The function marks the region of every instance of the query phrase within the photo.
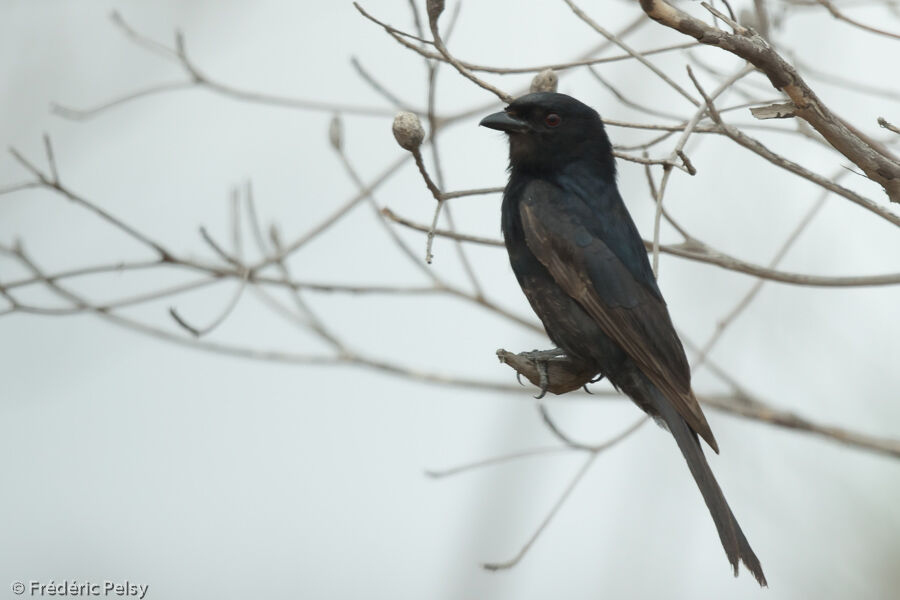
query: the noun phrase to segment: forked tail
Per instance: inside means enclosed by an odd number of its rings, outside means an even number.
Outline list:
[[[640,396],[639,400],[653,408],[666,424],[676,441],[702,494],[719,534],[720,539],[729,561],[733,567],[735,576],[738,576],[738,566],[741,561],[754,576],[761,586],[768,586],[759,561],[745,537],[718,484],[703,453],[696,433],[691,430],[672,405],[647,378],[640,374],[638,387],[634,391]]]

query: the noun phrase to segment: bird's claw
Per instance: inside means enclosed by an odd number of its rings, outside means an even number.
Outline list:
[[[535,360],[535,365],[539,375],[539,381],[541,390],[539,394],[533,397],[536,399],[541,399],[545,396],[549,386],[549,379],[547,371],[547,364],[546,360]]]
[[[598,373],[596,377],[590,380],[582,386],[585,392],[589,394],[594,395],[593,394],[588,387],[588,384],[596,383],[604,379],[605,376],[601,373]]]

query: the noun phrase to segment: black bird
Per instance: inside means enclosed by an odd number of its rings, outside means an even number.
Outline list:
[[[762,586],[767,584],[762,568],[725,499],[701,449],[698,435],[718,454],[718,446],[691,388],[689,366],[653,273],[642,241],[617,189],[615,157],[602,121],[596,110],[565,94],[543,92],[528,94],[514,101],[503,111],[485,117],[479,124],[509,134],[510,177],[502,202],[502,230],[513,270],[528,300],[553,341],[579,369],[587,368],[605,377],[672,433],[709,509],[726,554],[736,574],[741,560]]]

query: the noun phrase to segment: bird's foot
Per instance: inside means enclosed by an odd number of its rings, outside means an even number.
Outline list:
[[[529,352],[522,352],[517,355],[531,360],[540,361],[546,361],[563,358],[563,359],[567,358],[565,351],[560,348],[555,348],[547,350],[538,350],[536,349]]]
[[[497,351],[498,358],[516,370],[517,376],[524,375],[530,382],[538,387],[541,391],[537,398],[542,398],[548,391],[558,395],[578,389],[591,380],[597,372],[588,365],[568,356],[559,347],[549,350],[537,350],[515,354],[501,349]]]
[[[540,393],[534,397],[537,399],[541,399],[545,396],[550,384],[548,369],[549,361],[567,357],[561,348],[555,348],[550,350],[534,350],[530,352],[523,352],[518,355],[533,362],[538,374],[539,380]]]

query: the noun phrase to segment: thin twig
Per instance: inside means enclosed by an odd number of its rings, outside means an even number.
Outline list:
[[[363,80],[377,93],[389,101],[393,106],[397,110],[412,112],[421,115],[423,111],[414,108],[399,98],[374,78],[374,76],[365,69],[356,57],[351,57],[351,64]]]
[[[424,471],[425,475],[431,478],[438,479],[448,477],[484,467],[493,466],[528,457],[545,455],[553,453],[560,453],[570,451],[569,447],[551,446],[521,451],[471,462],[444,469],[427,469]]]
[[[672,171],[671,168],[664,167],[656,199],[656,211],[654,217],[652,257],[652,266],[654,274],[658,277],[660,242],[660,229],[664,197],[668,181]],[[688,140],[705,113],[709,110],[711,100],[707,100],[707,102],[699,107],[685,127],[670,157],[670,161],[679,155],[683,156],[683,150]],[[719,86],[713,93],[712,98],[717,97],[727,90],[732,84],[753,71],[751,67],[745,66],[736,72]],[[693,75],[688,65],[687,70],[693,81]]]
[[[358,192],[324,220],[291,243],[285,245],[282,255],[267,257],[251,267],[254,272],[289,256],[318,236],[339,220],[361,202],[365,200],[370,194],[394,174],[403,166],[409,158],[409,154],[405,153],[386,168],[363,189]]]
[[[817,287],[862,287],[895,285],[900,284],[900,273],[893,273],[878,275],[848,276],[824,276],[804,274],[781,271],[747,262],[714,249],[692,237],[685,244],[659,245],[660,252],[687,259],[714,265],[733,271],[756,277],[789,284]],[[497,247],[504,247],[504,242],[498,239],[463,234],[437,229],[435,235],[468,242]],[[390,220],[415,230],[427,233],[430,229],[428,226],[416,223],[396,214],[387,207],[381,211]],[[653,248],[653,241],[643,240],[645,246],[650,252]]]
[[[110,109],[147,96],[201,87],[238,100],[287,108],[333,113],[339,112],[364,116],[390,116],[393,110],[372,107],[267,94],[243,89],[211,78],[195,66],[189,59],[185,51],[184,36],[179,32],[176,37],[176,47],[172,48],[153,40],[130,27],[118,13],[113,13],[113,21],[127,33],[132,41],[178,63],[189,77],[188,81],[176,81],[149,86],[86,109],[78,109],[56,104],[51,105],[53,111],[60,116],[73,120],[85,120],[98,115]]]
[[[23,167],[34,175],[42,186],[54,190],[70,200],[96,214],[137,241],[151,248],[159,255],[162,260],[171,260],[172,256],[162,245],[116,217],[109,212],[83,197],[76,194],[63,185],[58,179],[54,179],[52,174],[50,178],[14,148],[10,148],[9,152]],[[55,158],[52,162],[55,175]]]
[[[50,105],[52,113],[69,120],[88,120],[108,110],[131,102],[140,99],[159,94],[188,89],[196,87],[197,83],[193,81],[176,81],[172,82],[151,85],[87,108],[74,108],[54,102]]]
[[[747,29],[736,22],[733,16],[726,15],[706,2],[701,2],[701,6],[731,27],[736,35],[746,35],[749,33]],[[729,10],[731,10],[729,6]]]
[[[895,133],[900,134],[900,128],[892,124],[882,117],[879,117],[877,121],[878,121],[879,125],[884,128]]]
[[[238,268],[243,269],[244,267],[238,258],[231,255],[221,247],[211,235],[205,227],[201,226],[198,230],[202,239],[212,249],[216,255],[229,264]]]
[[[560,428],[551,417],[545,404],[538,403],[538,408],[542,421],[548,428],[554,436],[558,438],[563,444],[572,449],[590,452],[600,452],[620,441],[638,429],[650,419],[647,415],[643,415],[630,426],[617,436],[607,441],[592,445],[582,443],[575,441],[561,430]]]
[[[482,567],[487,570],[493,571],[509,569],[517,565],[524,557],[568,499],[573,491],[584,477],[599,455],[598,453],[589,453],[580,467],[542,521],[531,536],[514,556],[506,561],[483,563]]]
[[[480,87],[493,94],[506,103],[511,103],[514,99],[514,97],[476,76],[450,53],[443,40],[438,27],[438,14],[429,13],[429,27],[433,37],[433,43],[435,48],[446,60],[450,64],[462,75]]]
[[[433,259],[432,249],[434,237],[434,233],[445,201],[441,191],[433,181],[427,171],[419,148],[414,148],[411,152],[415,160],[416,165],[429,191],[437,202],[433,215],[431,226],[428,232],[425,259],[426,263],[431,264]]]
[[[717,321],[715,330],[705,343],[692,364],[692,370],[696,371],[705,361],[712,349],[724,333],[727,327],[734,322],[741,313],[747,308],[765,284],[765,279],[759,279],[725,316]],[[809,225],[824,205],[828,194],[826,190],[807,212],[784,241],[768,265],[769,268],[774,268],[778,265],[801,234]],[[838,175],[835,179],[837,179],[842,175]]]
[[[830,179],[811,171],[792,161],[772,151],[756,139],[748,135],[736,127],[726,123],[720,118],[716,122],[722,133],[744,147],[779,167],[802,177],[834,193],[844,197],[889,222],[900,227],[900,215],[894,213],[887,208],[849,189],[839,185]]]
[[[323,340],[333,347],[340,355],[349,354],[345,346],[334,333],[330,331],[321,318],[317,315],[303,298],[298,289],[291,287],[291,296],[296,307],[306,318],[307,326]],[[282,256],[283,248],[277,228],[273,227],[270,233],[270,238],[276,256]],[[276,265],[281,273],[283,281],[291,281],[291,273],[285,261],[282,259],[277,261]]]
[[[143,304],[208,287],[224,280],[220,277],[212,276],[190,281],[182,284],[161,288],[147,293],[134,295],[121,298],[106,300],[92,304],[92,309],[107,311]],[[79,314],[89,310],[84,307],[50,307],[27,305],[16,301],[16,311],[49,316],[59,316]],[[0,286],[0,293],[4,292],[4,286]],[[7,291],[10,286],[5,286]]]
[[[493,571],[512,568],[521,561],[570,496],[602,451],[607,449],[619,443],[635,432],[647,419],[643,416],[640,420],[606,442],[597,446],[583,448],[589,454],[584,462],[532,535],[511,559],[501,562],[486,563],[482,565],[485,569]]]
[[[676,44],[645,50],[635,53],[623,54],[609,57],[585,58],[565,62],[526,67],[499,67],[476,64],[467,61],[459,60],[461,64],[469,70],[475,72],[487,72],[501,75],[537,73],[549,69],[555,71],[563,71],[582,66],[621,61],[634,59],[636,55],[646,56],[691,48],[700,44],[694,42]],[[416,39],[416,37],[386,24],[374,17],[363,9],[357,7],[361,14],[366,18],[385,29],[390,36],[403,46],[419,54],[427,59],[448,62],[445,56],[437,52],[432,52],[405,39],[404,37]],[[643,17],[638,17],[632,21],[614,37],[620,40],[646,22]],[[585,53],[591,56],[605,48],[607,44],[603,44]]]
[[[695,106],[699,106],[699,102],[688,92],[678,84],[671,79],[666,73],[657,67],[644,56],[640,53],[636,51],[616,36],[601,26],[591,18],[571,0],[563,0],[576,15],[584,22],[608,40],[615,44],[653,72],[658,77]]]
[[[738,35],[719,30],[675,7],[665,0],[640,0],[641,7],[648,16],[664,25],[696,39],[702,43],[720,48],[747,61],[767,75],[773,86],[786,94],[797,108],[796,115],[804,120],[829,142],[831,146],[861,169],[869,179],[879,184],[892,202],[900,202],[900,160],[888,153],[835,114],[816,94],[793,67],[758,34]]]
[[[667,119],[681,121],[682,119],[679,115],[659,110],[653,107],[643,105],[629,98],[604,78],[590,65],[588,69],[594,79],[611,93],[624,105],[647,114]]]
[[[505,187],[492,187],[488,188],[481,188],[465,190],[461,190],[453,192],[443,192],[441,195],[442,199],[445,200],[462,197],[478,195],[484,195],[496,193],[502,193],[505,189]]]
[[[429,269],[418,259],[413,251],[409,246],[394,230],[387,221],[372,190],[367,188],[362,178],[345,153],[343,147],[338,147],[336,151],[341,162],[350,178],[360,191],[360,193],[367,192],[365,198],[372,209],[379,224],[395,245],[413,266],[430,280],[435,288],[445,288],[445,283],[433,270]]]
[[[437,187],[441,190],[446,189],[446,185],[438,143],[439,121],[437,114],[437,76],[441,62],[425,59],[428,74],[427,79],[427,114],[429,129],[431,133],[430,137],[432,156],[437,182]],[[475,271],[462,243],[457,240],[454,244],[457,256],[477,297],[483,297],[484,293]],[[457,3],[447,29],[447,39],[451,36],[460,13],[461,3]],[[453,213],[449,205],[444,210],[449,228],[452,232],[456,230]],[[443,192],[436,208],[436,213],[440,211],[448,197]],[[412,7],[415,14],[416,23],[420,26],[418,15],[413,3]],[[426,249],[426,255],[430,255],[430,249]]]
[[[883,36],[900,40],[900,34],[895,33],[868,25],[857,20],[847,16],[842,12],[829,0],[815,0],[828,10],[833,17],[863,30]]]
[[[49,135],[45,133],[43,136],[43,140],[50,173],[50,181],[54,184],[58,184],[60,180],[58,172],[52,144]]]
[[[247,286],[247,275],[249,271],[245,269],[245,275],[240,281],[231,298],[219,315],[215,318],[205,327],[196,327],[187,322],[177,311],[175,307],[169,307],[169,313],[175,322],[194,336],[198,338],[209,334],[227,319],[237,306]]]

